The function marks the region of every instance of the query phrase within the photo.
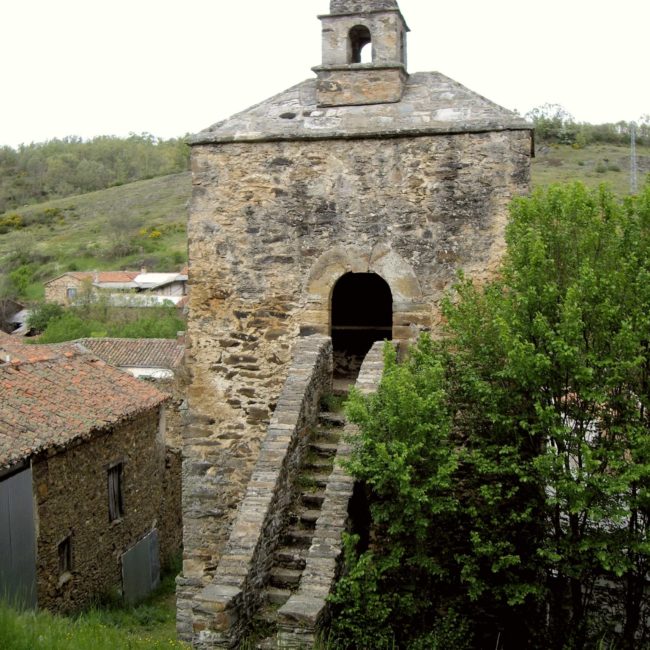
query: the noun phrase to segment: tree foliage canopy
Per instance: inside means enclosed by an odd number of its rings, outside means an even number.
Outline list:
[[[650,114],[645,114],[640,116],[636,122],[619,121],[614,123],[593,124],[575,121],[574,117],[561,105],[547,103],[532,109],[524,116],[534,125],[536,138],[539,142],[547,144],[555,143],[573,145],[579,148],[594,143],[606,143],[618,145],[626,145],[630,143],[631,131],[634,126],[638,143],[646,145],[650,144]]]
[[[472,647],[580,649],[610,643],[621,648],[648,648],[646,577],[650,568],[650,544],[646,541],[650,516],[650,444],[648,410],[650,403],[650,188],[620,203],[604,189],[589,191],[579,184],[542,191],[513,203],[507,235],[508,251],[500,278],[480,288],[462,276],[454,293],[446,302],[447,338],[437,344],[424,336],[405,363],[398,364],[392,351],[387,352],[385,373],[377,394],[366,399],[354,393],[348,407],[350,418],[361,427],[349,468],[367,486],[372,523],[369,548],[347,554],[351,568],[333,599],[336,606],[335,631],[343,647]],[[383,614],[360,607],[365,592],[382,594]]]
[[[74,136],[21,146],[16,149],[5,146],[0,148],[0,214],[26,204],[90,192],[147,178],[185,171],[188,167],[189,149],[182,138],[161,141],[150,134],[133,134],[127,138],[100,136],[87,140]]]

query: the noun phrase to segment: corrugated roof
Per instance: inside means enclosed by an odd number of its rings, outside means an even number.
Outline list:
[[[121,367],[155,368],[174,369],[179,366],[183,359],[185,348],[173,339],[134,339],[112,338],[87,338],[76,341],[108,363]]]
[[[61,346],[22,346],[23,350],[13,349],[14,357],[10,363],[0,364],[0,467],[7,467],[48,449],[63,449],[78,440],[90,438],[96,433],[108,431],[120,422],[159,405],[168,397],[150,384],[136,379],[75,345],[68,344]]]

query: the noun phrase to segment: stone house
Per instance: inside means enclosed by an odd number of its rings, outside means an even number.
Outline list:
[[[179,273],[148,273],[144,269],[140,272],[126,271],[79,272],[67,272],[45,283],[45,300],[67,306],[74,304],[87,293],[92,296],[102,293],[115,299],[114,302],[128,306],[129,300],[125,299],[126,295],[135,298],[131,301],[136,306],[142,306],[162,304],[166,299],[177,305],[187,293],[187,273],[185,269]],[[139,293],[147,294],[145,300],[140,299]],[[137,294],[138,298],[132,295]]]
[[[55,611],[72,611],[88,605],[96,595],[118,592],[131,601],[147,594],[159,581],[159,567],[178,551],[169,540],[174,538],[174,518],[170,514],[168,488],[165,481],[164,404],[169,397],[151,385],[114,368],[74,344],[54,346],[23,346],[3,338],[0,344],[0,592],[25,604]]]
[[[498,269],[505,248],[504,233],[511,198],[528,193],[533,140],[532,125],[439,72],[407,72],[407,24],[395,0],[331,0],[329,14],[322,16],[322,57],[313,77],[191,137],[193,193],[188,228],[191,283],[188,330],[192,382],[188,393],[190,421],[184,440],[184,564],[178,583],[179,634],[192,639],[192,605],[198,593],[210,584],[259,453],[261,442],[286,378],[292,352],[299,338],[316,334],[332,337],[336,374],[353,377],[373,342],[390,338],[403,347],[424,331],[436,331],[441,321],[440,302],[461,270],[481,282]]]
[[[108,272],[67,272],[45,283],[45,301],[52,303],[56,303],[66,306],[73,304],[86,292],[93,292],[99,289],[110,291],[120,291],[135,289],[134,280],[138,273],[127,271],[110,271]]]

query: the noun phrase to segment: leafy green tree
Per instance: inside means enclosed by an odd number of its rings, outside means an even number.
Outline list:
[[[547,104],[534,108],[524,116],[534,124],[537,138],[542,142],[551,143],[574,144],[577,134],[576,125],[573,116],[569,113],[560,104]]]
[[[377,394],[368,398],[353,394],[347,411],[361,429],[349,468],[369,489],[372,530],[370,549],[361,551],[333,600],[343,612],[354,611],[368,586],[383,595],[390,611],[375,629],[369,616],[361,632],[333,624],[343,647],[371,647],[374,632],[385,636],[388,625],[398,647],[413,647],[425,638],[432,642],[449,612],[462,613],[475,647],[581,649],[608,642],[625,649],[646,647],[650,550],[647,538],[650,509],[650,439],[648,428],[650,347],[650,186],[638,197],[618,202],[605,190],[589,191],[579,184],[553,188],[513,202],[507,235],[508,251],[501,277],[482,288],[463,278],[445,306],[449,337],[437,345],[424,338],[401,366],[388,352],[386,371]]]

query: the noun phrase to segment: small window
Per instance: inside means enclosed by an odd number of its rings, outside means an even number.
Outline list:
[[[350,43],[350,51],[351,63],[365,63],[372,62],[372,40],[370,30],[365,26],[358,25],[352,28],[349,33]]]
[[[119,463],[108,469],[108,491],[109,513],[109,523],[121,519],[124,514],[122,484],[123,464]]]
[[[73,300],[76,298],[77,294],[77,289],[74,287],[68,287],[66,290],[66,296],[68,300]]]
[[[71,537],[70,535],[58,544],[59,576],[63,576],[66,574],[71,572],[72,568],[71,538]]]

